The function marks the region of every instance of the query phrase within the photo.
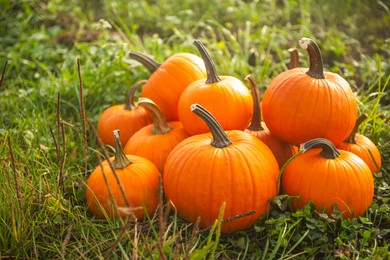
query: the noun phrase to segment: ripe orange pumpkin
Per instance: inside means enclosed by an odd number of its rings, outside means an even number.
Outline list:
[[[245,79],[249,81],[254,104],[253,109],[253,116],[250,124],[245,131],[255,136],[265,143],[271,150],[277,161],[280,168],[296,153],[298,149],[294,146],[275,137],[266,127],[262,125],[261,119],[261,115],[260,102],[258,92],[258,88],[252,76],[248,75]]]
[[[359,127],[362,122],[368,118],[368,114],[362,114],[357,120],[354,128],[350,135],[340,144],[338,146],[339,149],[350,151],[358,156],[366,162],[372,172],[377,173],[380,171],[382,164],[381,155],[379,150],[377,146],[367,137],[361,134],[357,133]]]
[[[222,204],[226,203],[224,219],[228,219],[255,210],[254,214],[233,220],[222,225],[221,231],[225,233],[231,233],[248,228],[262,215],[270,209],[269,200],[276,195],[277,179],[279,170],[277,162],[269,148],[257,138],[240,130],[224,131],[215,118],[205,108],[198,104],[193,104],[190,108],[207,123],[211,132],[192,136],[184,140],[173,149],[166,162],[163,176],[165,193],[181,217],[188,221],[195,223],[200,216],[200,227],[210,227],[218,218],[220,208]]]
[[[179,119],[177,107],[180,96],[186,87],[191,83],[206,76],[206,70],[202,59],[194,54],[188,53],[177,53],[168,58],[166,61],[160,64],[145,55],[135,51],[131,51],[129,55],[132,58],[140,62],[148,68],[151,74],[150,78],[143,88],[141,95],[154,101],[162,111],[168,121],[178,121]]]
[[[146,110],[142,107],[138,107],[134,102],[134,96],[138,88],[146,83],[146,80],[142,80],[135,83],[130,89],[125,104],[121,104],[112,106],[103,111],[99,119],[98,126],[98,135],[101,139],[104,144],[108,144],[114,147],[114,137],[112,131],[117,129],[121,131],[120,139],[121,145],[125,145],[128,140],[136,131],[152,122],[151,118]]]
[[[273,79],[270,85],[265,92],[263,97],[262,106],[263,117],[266,124],[273,135],[291,144],[298,145],[304,142],[312,139],[321,137],[329,140],[336,145],[340,144],[350,133],[354,126],[357,116],[357,104],[355,96],[350,86],[347,81],[337,74],[323,71],[323,64],[320,50],[313,40],[306,38],[302,38],[299,42],[302,48],[307,49],[310,60],[310,66],[309,70],[302,68],[295,68],[283,72]]]
[[[166,159],[173,148],[180,142],[189,136],[184,129],[180,121],[172,121],[168,122],[157,105],[151,100],[147,98],[139,98],[138,105],[147,109],[150,113],[154,122],[142,128],[133,135],[126,144],[124,150],[126,154],[132,154],[141,156],[146,158],[153,162],[162,172]]]
[[[237,78],[230,76],[218,76],[213,62],[205,47],[198,39],[194,43],[199,50],[206,66],[207,72],[207,77],[191,83],[183,92],[179,100],[178,108],[179,110],[179,117],[185,130],[191,135],[209,132],[208,126],[198,117],[192,113],[190,108],[192,104],[199,103],[213,114],[221,125],[224,130],[245,130],[249,123],[252,115],[252,108],[253,104],[250,92],[246,86]]]
[[[158,186],[159,172],[156,166],[151,162],[143,157],[132,155],[125,155],[120,143],[119,130],[114,130],[114,137],[116,150],[115,157],[110,158],[112,165],[106,160],[96,167],[89,177],[86,184],[86,198],[88,205],[90,211],[98,217],[103,218],[107,216],[110,218],[119,217],[124,218],[128,215],[120,211],[117,211],[116,207],[129,207],[133,208],[134,217],[138,219],[143,219],[146,214],[150,215],[154,213],[159,202],[158,193]]]
[[[350,152],[342,150],[337,150],[331,142],[322,138],[317,138],[307,142],[302,145],[304,152],[299,154],[287,164],[281,177],[282,183],[282,189],[284,193],[293,196],[300,196],[293,199],[291,205],[293,209],[299,209],[313,201],[317,210],[324,210],[329,214],[333,213],[333,204],[337,205],[344,218],[351,218],[363,215],[372,202],[374,193],[374,180],[371,172],[368,166],[361,158]]]

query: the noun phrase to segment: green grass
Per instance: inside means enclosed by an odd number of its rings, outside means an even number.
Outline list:
[[[188,258],[199,259],[305,259],[309,258],[374,259],[388,259],[390,239],[390,180],[389,173],[390,141],[389,136],[390,30],[390,5],[385,1],[326,1],[290,0],[270,1],[208,0],[190,1],[96,1],[30,0],[22,1],[0,0],[0,69],[8,62],[3,83],[0,87],[0,234],[0,258],[36,258],[85,259],[105,257],[112,259]],[[147,53],[160,62],[176,52],[190,52],[198,55],[192,39],[199,38],[206,44],[216,63],[219,74],[233,75],[243,80],[249,72],[253,75],[262,93],[274,77],[288,67],[288,48],[297,47],[300,37],[312,37],[321,46],[325,69],[338,73],[348,80],[356,93],[359,104],[359,113],[368,113],[369,119],[360,127],[360,132],[371,138],[378,146],[382,154],[383,168],[376,178],[374,202],[365,215],[357,219],[343,220],[338,214],[327,216],[314,210],[312,204],[294,213],[286,208],[287,198],[282,197],[272,202],[273,209],[259,220],[253,228],[228,236],[219,234],[220,222],[208,229],[201,230],[179,218],[173,210],[158,212],[146,222],[98,220],[88,213],[83,194],[86,177],[98,163],[97,155],[101,153],[92,130],[87,125],[87,146],[83,142],[83,123],[81,116],[77,58],[80,59],[86,115],[95,125],[101,112],[110,105],[124,102],[125,94],[132,83],[149,77],[149,72],[138,63],[128,58],[127,53],[131,50]],[[300,49],[302,66],[307,66],[307,55]]]

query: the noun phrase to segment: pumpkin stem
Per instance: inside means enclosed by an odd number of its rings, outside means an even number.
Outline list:
[[[347,143],[351,143],[356,144],[356,134],[360,125],[364,121],[368,118],[368,115],[366,114],[362,114],[361,117],[360,115],[356,121],[354,128],[351,133],[351,134],[343,141]]]
[[[209,128],[213,138],[211,145],[217,148],[222,148],[227,147],[232,144],[231,140],[230,139],[225,132],[222,127],[213,115],[206,109],[202,106],[198,104],[192,104],[191,107],[191,112],[195,113],[197,115],[206,123]]]
[[[160,64],[148,56],[139,52],[134,51],[130,51],[129,54],[130,57],[136,60],[146,67],[152,75],[160,66]]]
[[[323,61],[322,57],[321,52],[318,46],[312,39],[308,38],[302,38],[299,42],[299,44],[302,48],[307,50],[309,54],[309,70],[305,73],[312,77],[316,79],[325,79],[323,68]]]
[[[120,141],[120,137],[119,130],[115,130],[113,131],[114,135],[115,149],[116,149],[115,153],[115,157],[112,163],[116,170],[117,169],[123,169],[125,168],[133,162],[129,160],[129,159],[125,154],[122,146]]]
[[[301,144],[300,150],[301,149],[305,152],[310,149],[319,147],[323,149],[322,150],[320,154],[323,158],[332,159],[336,159],[340,154],[340,153],[336,148],[333,143],[328,140],[324,138],[316,138]]]
[[[258,92],[258,87],[255,82],[254,78],[250,75],[245,76],[245,80],[249,81],[250,85],[251,92],[253,100],[253,114],[251,122],[247,129],[248,129],[252,131],[261,131],[266,130],[262,127],[261,120],[261,115],[260,102]]]
[[[290,56],[290,62],[288,68],[291,69],[299,67],[299,53],[297,49],[298,48],[292,48],[288,49]]]
[[[159,107],[151,100],[147,98],[141,97],[138,101],[138,106],[141,106],[146,108],[150,113],[153,121],[154,127],[152,130],[153,135],[161,134],[165,134],[171,131],[173,129],[172,128],[168,123],[165,116],[164,115],[161,111]]]
[[[137,107],[134,102],[134,97],[136,92],[138,88],[139,87],[144,85],[147,81],[148,80],[140,80],[133,84],[128,92],[127,97],[124,108],[126,110],[133,110]]]
[[[221,80],[218,75],[213,61],[210,56],[207,50],[203,44],[199,40],[195,40],[194,43],[194,44],[198,49],[205,64],[207,75],[206,85],[207,84],[212,84],[221,81]]]

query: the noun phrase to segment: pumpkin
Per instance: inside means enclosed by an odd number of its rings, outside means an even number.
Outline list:
[[[315,208],[319,211],[325,210],[327,214],[333,214],[334,203],[342,213],[343,218],[351,218],[363,215],[372,202],[374,193],[374,182],[372,174],[368,166],[361,158],[350,152],[342,150],[337,150],[335,146],[328,140],[321,138],[317,138],[307,142],[302,145],[304,153],[300,153],[287,164],[281,178],[283,192],[291,196],[299,196],[291,201],[291,205],[293,209],[300,209],[310,202],[314,202]]]
[[[243,82],[236,78],[231,76],[218,76],[213,62],[205,47],[198,39],[194,43],[200,52],[206,66],[207,74],[207,78],[198,80],[190,84],[183,92],[180,98],[178,107],[179,111],[179,118],[182,123],[185,130],[191,135],[205,133],[209,131],[207,124],[194,114],[192,113],[190,108],[192,104],[196,103],[200,104],[213,114],[221,125],[224,130],[245,130],[249,123],[252,115],[252,108],[253,104],[250,92]]]
[[[288,49],[290,56],[290,62],[288,68],[291,69],[299,67],[299,53],[297,49],[298,48],[290,48]]]
[[[138,88],[146,83],[146,80],[142,80],[135,83],[129,90],[125,104],[122,104],[111,106],[105,110],[104,110],[99,119],[98,126],[98,135],[101,139],[103,143],[109,145],[114,146],[114,137],[112,131],[117,129],[121,131],[120,139],[121,145],[125,145],[129,138],[137,131],[144,126],[148,125],[152,122],[150,117],[148,113],[145,109],[141,107],[137,107],[134,101],[134,96]]]
[[[128,215],[123,212],[116,209],[122,207],[131,207],[135,218],[142,219],[146,216],[154,213],[159,202],[158,193],[158,187],[159,171],[155,165],[147,159],[136,155],[125,155],[120,142],[119,130],[114,130],[114,136],[116,152],[114,157],[104,161],[98,166],[94,170],[89,177],[86,184],[86,198],[89,210],[98,217],[103,218],[107,217],[112,218],[119,217],[124,218]]]
[[[357,116],[357,104],[355,96],[350,86],[347,81],[336,73],[324,72],[322,58],[319,48],[315,42],[308,38],[302,38],[299,42],[302,48],[307,49],[310,61],[310,66],[308,70],[304,68],[294,68],[283,72],[274,78],[265,92],[263,97],[262,106],[263,117],[266,124],[273,135],[291,144],[298,145],[314,138],[324,138],[329,140],[336,145],[340,144],[350,133],[354,126]]]
[[[131,51],[129,55],[132,58],[140,62],[149,69],[151,75],[144,87],[141,93],[141,96],[153,100],[159,107],[166,117],[168,121],[177,121],[179,120],[177,108],[179,97],[187,86],[191,83],[206,76],[206,72],[204,64],[201,58],[191,53],[177,53],[173,55],[161,64],[158,63],[149,57],[138,52]]]
[[[245,131],[255,136],[265,143],[269,147],[276,159],[280,168],[298,151],[296,147],[273,136],[271,132],[262,124],[261,119],[261,113],[259,97],[258,92],[258,88],[252,76],[248,75],[245,79],[250,82],[251,91],[253,99],[253,116],[250,124]]]
[[[166,159],[173,148],[180,142],[189,136],[179,121],[172,121],[168,122],[157,105],[152,100],[145,98],[139,98],[138,105],[147,109],[150,113],[154,122],[142,128],[133,135],[125,145],[124,150],[126,154],[132,154],[141,156],[146,158],[153,162],[159,169],[163,169]]]
[[[240,130],[231,130],[225,132],[214,116],[199,104],[193,104],[190,109],[206,122],[211,132],[192,136],[184,140],[175,147],[168,157],[164,168],[163,179],[165,194],[181,217],[188,221],[195,223],[200,216],[200,227],[209,227],[218,219],[220,207],[225,203],[224,219],[230,219],[242,214],[255,211],[255,213],[244,217],[238,218],[223,224],[221,229],[222,233],[231,233],[248,228],[261,216],[270,209],[269,200],[276,195],[276,183],[279,171],[277,162],[269,148],[257,138]]]
[[[362,122],[368,118],[368,114],[362,114],[357,120],[354,128],[350,135],[340,144],[338,146],[339,149],[350,151],[358,156],[366,162],[372,172],[377,173],[380,171],[382,165],[381,156],[380,152],[377,146],[367,137],[361,134],[357,133],[359,127]]]

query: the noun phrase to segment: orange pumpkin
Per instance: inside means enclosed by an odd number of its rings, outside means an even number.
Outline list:
[[[331,142],[322,138],[317,138],[307,142],[302,145],[304,153],[300,153],[288,163],[281,178],[282,182],[282,189],[285,194],[299,197],[292,200],[291,205],[293,209],[300,209],[310,202],[314,202],[316,210],[324,210],[329,214],[333,213],[333,207],[336,203],[338,210],[343,211],[342,215],[345,219],[363,215],[372,202],[374,193],[374,180],[371,171],[365,162],[353,153],[342,150],[337,150]]]
[[[152,122],[151,118],[146,110],[142,107],[138,107],[134,102],[134,96],[138,88],[146,83],[146,80],[141,80],[133,85],[130,89],[125,104],[115,105],[110,107],[103,111],[100,117],[98,124],[98,135],[101,139],[104,144],[108,144],[114,147],[114,137],[112,131],[117,129],[121,131],[120,140],[123,146],[133,134],[141,128],[151,123]]]
[[[114,130],[114,136],[116,151],[115,156],[108,161],[106,160],[96,167],[89,177],[86,184],[86,198],[89,209],[96,216],[101,218],[110,217],[108,218],[120,217],[124,218],[128,215],[116,209],[119,207],[131,207],[135,218],[140,219],[144,218],[145,214],[152,215],[155,211],[159,202],[158,193],[158,186],[159,172],[156,166],[151,162],[143,157],[132,155],[125,155],[120,143],[119,130]]]
[[[350,151],[358,156],[366,162],[372,172],[377,173],[380,171],[382,164],[381,155],[379,150],[377,146],[367,137],[361,134],[357,133],[359,127],[362,122],[368,118],[367,114],[362,114],[357,120],[354,128],[350,135],[340,144],[338,146],[339,149]]]
[[[253,107],[253,116],[250,124],[245,131],[255,136],[265,143],[271,150],[277,161],[280,168],[297,152],[297,147],[296,147],[273,136],[271,132],[264,126],[262,125],[261,118],[261,113],[259,97],[258,92],[258,88],[252,76],[248,75],[245,79],[249,81],[250,83],[254,106]]]
[[[279,170],[277,162],[269,148],[257,138],[249,134],[239,130],[224,131],[221,126],[211,114],[203,107],[198,104],[194,104],[190,108],[207,123],[211,132],[192,136],[184,140],[173,149],[166,162],[163,176],[165,193],[181,217],[194,224],[200,216],[200,226],[205,227],[212,226],[219,215],[220,208],[225,202],[224,220],[255,210],[254,214],[233,220],[222,225],[222,233],[232,233],[250,227],[258,218],[270,209],[269,200],[276,195],[276,182]]]
[[[266,124],[271,133],[277,137],[291,144],[298,145],[304,142],[312,139],[321,137],[329,140],[336,145],[340,144],[350,133],[354,126],[357,116],[357,104],[355,96],[350,86],[347,81],[337,74],[323,71],[323,64],[320,49],[311,39],[303,38],[299,42],[302,48],[307,49],[310,60],[310,66],[309,70],[302,68],[295,68],[283,72],[273,79],[270,85],[265,92],[263,97],[262,106],[263,117]]]
[[[177,53],[168,58],[166,61],[161,64],[158,63],[149,57],[138,52],[131,51],[129,55],[132,58],[140,62],[148,68],[151,74],[150,78],[143,88],[141,95],[154,101],[162,111],[168,121],[177,121],[179,120],[177,108],[179,97],[187,86],[191,83],[206,76],[206,72],[204,64],[201,58],[191,53]]]
[[[141,156],[146,158],[153,162],[162,172],[166,159],[173,148],[180,142],[189,136],[179,121],[172,121],[168,122],[157,105],[152,100],[145,98],[140,98],[138,104],[149,111],[154,122],[142,128],[132,136],[126,144],[124,150],[126,154],[132,154]]]
[[[207,78],[201,79],[190,84],[181,95],[178,106],[179,112],[179,117],[185,130],[191,135],[209,132],[208,126],[198,117],[192,113],[190,108],[192,104],[199,103],[212,113],[225,130],[244,130],[249,124],[252,114],[252,108],[253,104],[250,92],[244,84],[237,78],[230,76],[218,76],[216,70],[215,66],[205,47],[199,40],[195,40],[195,45],[199,50],[206,66],[207,72]]]

